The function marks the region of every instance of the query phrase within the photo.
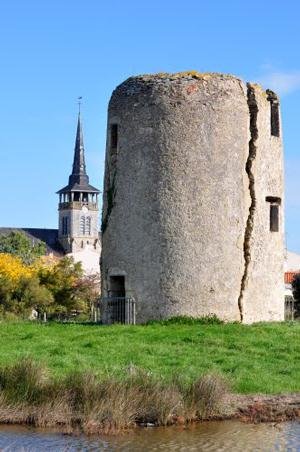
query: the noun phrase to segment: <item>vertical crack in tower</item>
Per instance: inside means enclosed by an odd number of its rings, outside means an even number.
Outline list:
[[[243,250],[244,256],[244,271],[241,282],[241,286],[238,301],[238,306],[240,314],[240,319],[243,323],[244,315],[244,307],[243,302],[244,292],[247,283],[249,266],[251,259],[251,245],[250,243],[252,235],[254,223],[254,213],[256,208],[255,181],[254,174],[252,170],[253,162],[256,156],[256,142],[258,138],[257,120],[258,108],[255,96],[255,90],[248,82],[247,87],[247,99],[250,117],[250,131],[249,152],[245,168],[249,181],[249,190],[251,202],[245,230]]]

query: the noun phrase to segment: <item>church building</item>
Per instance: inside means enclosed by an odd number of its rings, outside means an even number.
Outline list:
[[[99,269],[100,245],[98,227],[98,196],[101,191],[89,184],[89,177],[86,171],[85,157],[81,119],[79,112],[78,119],[72,172],[69,178],[68,185],[58,191],[59,197],[59,218],[58,241],[67,255],[72,255],[75,261],[81,261],[84,269],[88,272],[99,273]]]
[[[14,228],[4,227],[0,228],[0,235],[7,235],[14,231],[22,232],[33,241],[44,241],[47,247],[47,253],[59,257],[66,255],[74,258],[75,262],[80,261],[86,274],[100,274],[99,262],[101,247],[98,226],[98,216],[99,212],[98,203],[98,198],[100,191],[96,188],[89,184],[89,177],[86,171],[85,156],[81,118],[79,111],[78,119],[73,162],[72,172],[69,178],[68,184],[57,192],[59,196],[58,213],[58,229],[32,228]]]

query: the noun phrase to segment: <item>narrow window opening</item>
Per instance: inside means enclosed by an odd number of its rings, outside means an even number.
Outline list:
[[[110,143],[111,149],[116,149],[118,145],[118,124],[112,124],[110,130]]]
[[[85,235],[86,231],[85,226],[85,218],[83,215],[80,220],[80,233],[81,235]]]
[[[279,232],[279,208],[281,203],[281,199],[277,197],[268,196],[267,198],[266,196],[266,201],[270,203],[270,213],[269,217],[270,227],[270,232]]]
[[[270,208],[270,231],[273,232],[278,232],[279,230],[279,206],[274,204],[273,206],[271,203]]]
[[[279,103],[277,95],[273,92],[269,90],[267,90],[268,98],[269,103],[270,101],[270,121],[271,135],[274,136],[279,137],[280,135],[280,122],[279,107]]]
[[[275,102],[271,102],[271,135],[278,137],[280,136],[280,131],[279,112],[279,107],[278,102],[274,103]]]

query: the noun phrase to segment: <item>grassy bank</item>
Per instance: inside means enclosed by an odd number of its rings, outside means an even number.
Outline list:
[[[107,378],[122,379],[136,373],[140,369],[147,374],[162,381],[170,381],[174,375],[179,375],[186,384],[194,383],[202,374],[213,373],[219,374],[229,381],[233,392],[248,394],[255,393],[275,394],[300,391],[300,323],[257,324],[249,326],[237,324],[203,324],[195,322],[190,324],[178,323],[155,324],[144,326],[108,326],[65,324],[38,324],[22,322],[18,323],[0,323],[0,367],[17,362],[21,357],[28,356],[47,367],[54,378],[61,378],[74,371],[93,372],[103,379]]]
[[[70,433],[79,430],[85,433],[116,432],[139,425],[149,424],[159,426],[190,422],[202,419],[209,419],[222,415],[223,400],[227,392],[227,385],[220,376],[210,375],[203,376],[190,384],[186,384],[177,378],[170,381],[164,381],[140,371],[120,380],[113,377],[100,377],[88,372],[74,372],[60,378],[52,378],[47,370],[29,359],[22,359],[18,364],[0,368],[0,423],[28,424],[40,427],[59,427]]]

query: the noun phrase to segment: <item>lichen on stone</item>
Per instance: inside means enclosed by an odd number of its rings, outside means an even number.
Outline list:
[[[235,76],[228,74],[219,73],[215,72],[200,72],[196,70],[181,71],[183,72],[171,73],[163,72],[151,74],[143,74],[136,77],[144,80],[155,79],[164,79],[175,80],[183,78],[192,78],[196,79],[201,80],[209,79],[214,77],[231,78],[236,78]]]

